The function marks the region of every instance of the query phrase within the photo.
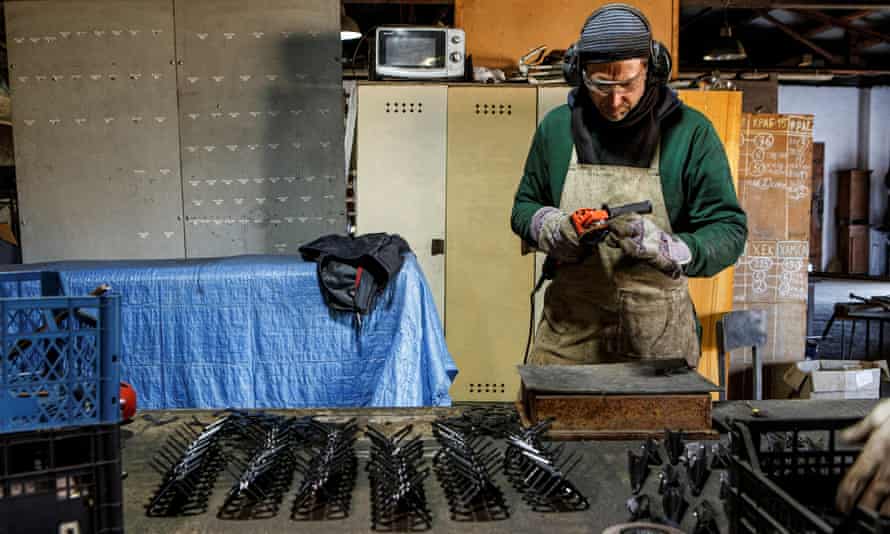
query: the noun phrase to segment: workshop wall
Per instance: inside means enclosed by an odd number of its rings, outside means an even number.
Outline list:
[[[825,142],[825,191],[823,221],[823,255],[821,265],[814,266],[814,270],[823,271],[837,252],[837,230],[835,220],[835,211],[837,195],[837,171],[855,168],[872,169],[870,219],[874,225],[882,220],[886,204],[884,177],[890,164],[890,125],[882,118],[890,116],[890,87],[863,88],[790,86],[779,86],[779,112],[786,114],[802,113],[814,115],[814,142]],[[887,274],[883,238],[872,230],[870,274]]]
[[[538,0],[455,0],[455,25],[467,31],[467,53],[472,55],[474,66],[480,66],[505,69],[516,69],[519,58],[537,46],[545,45],[551,49],[564,49],[577,40],[584,21],[594,10],[609,2],[605,0],[561,0],[557,2],[542,2]],[[628,4],[632,5],[644,13],[652,25],[654,37],[666,45],[674,58],[678,58],[679,11],[679,0],[626,0]],[[675,75],[679,61],[675,60]]]
[[[300,244],[326,233],[341,232],[346,228],[339,4],[318,0],[133,0],[51,0],[9,3],[6,10],[24,260],[29,262],[62,259],[136,259],[220,256],[250,253],[295,253]]]
[[[874,87],[869,90],[869,122],[868,159],[867,168],[872,169],[870,196],[870,222],[874,225],[879,225],[884,221],[888,207],[888,191],[884,183],[890,171],[890,121],[887,120],[890,115],[890,87]],[[873,275],[888,275],[887,250],[887,235],[872,228],[871,233],[870,263],[869,273]]]

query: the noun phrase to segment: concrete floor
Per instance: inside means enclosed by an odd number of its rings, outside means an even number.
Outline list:
[[[367,444],[359,443],[360,466],[350,516],[344,520],[322,521],[292,521],[289,514],[299,479],[294,481],[276,517],[260,520],[238,521],[217,519],[216,515],[233,480],[227,472],[220,473],[206,513],[189,517],[167,518],[150,518],[145,515],[145,507],[159,482],[159,476],[148,466],[148,462],[175,428],[195,416],[207,423],[214,419],[210,412],[179,411],[175,412],[151,412],[152,416],[163,420],[173,416],[179,418],[176,422],[159,426],[140,417],[124,429],[124,468],[128,475],[124,482],[126,532],[186,533],[271,533],[297,531],[311,533],[371,533],[369,487],[361,451]],[[438,481],[431,475],[425,486],[433,516],[433,532],[499,533],[538,532],[599,533],[606,527],[627,520],[625,501],[631,496],[627,471],[627,449],[637,450],[640,442],[573,442],[568,444],[569,450],[580,450],[585,459],[570,478],[587,497],[591,505],[587,511],[566,513],[540,513],[531,511],[501,474],[496,479],[511,506],[511,515],[508,520],[489,522],[460,522],[451,519]],[[359,417],[360,426],[369,422],[395,430],[410,421],[419,432],[429,433],[429,421],[441,415],[453,415],[456,409],[362,410],[328,413]],[[703,496],[709,499],[720,515],[722,531],[728,531],[722,505],[718,498],[719,473],[712,473]],[[652,470],[643,489],[651,498],[654,512],[661,513],[660,498],[657,493],[657,470]],[[694,523],[692,512],[698,500],[692,500],[683,523],[684,530],[691,531]],[[297,416],[307,411],[290,411]]]

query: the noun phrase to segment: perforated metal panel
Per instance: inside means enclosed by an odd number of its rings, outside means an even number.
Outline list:
[[[9,53],[18,185],[22,224],[23,259],[27,262],[62,259],[182,257],[184,252],[174,65],[173,6],[169,0],[46,1],[10,2],[5,7]]]
[[[443,85],[385,85],[360,85],[358,98],[357,209],[357,229],[358,233],[379,232],[397,232],[406,239],[417,257],[434,297],[440,317],[444,317],[445,258],[443,254],[433,254],[433,241],[445,239],[445,200],[447,87]]]
[[[340,62],[340,3],[316,0],[176,0],[176,12],[184,207],[186,219],[186,249],[188,257],[213,256],[247,253],[295,253],[301,244],[326,233],[343,232],[346,226],[343,139],[343,102]]]
[[[516,366],[522,362],[530,311],[529,294],[532,289],[534,265],[533,256],[522,256],[520,239],[510,230],[510,211],[536,124],[537,94],[534,87],[466,87],[450,86],[448,91],[446,310],[446,336],[449,348],[460,371],[451,389],[452,399],[480,401],[511,401],[517,398],[519,379]]]

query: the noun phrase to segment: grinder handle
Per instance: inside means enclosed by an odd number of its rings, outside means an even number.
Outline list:
[[[610,218],[617,217],[624,214],[630,213],[647,214],[652,213],[652,203],[648,200],[627,204],[619,206],[607,208]]]

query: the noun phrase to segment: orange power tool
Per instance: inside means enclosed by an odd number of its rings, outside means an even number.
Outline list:
[[[629,213],[647,214],[652,212],[652,204],[648,200],[642,202],[627,204],[611,208],[606,204],[600,209],[585,208],[576,210],[571,216],[572,223],[583,244],[591,245],[599,242],[605,235],[606,228],[610,219]]]
[[[652,204],[650,200],[611,207],[604,205],[599,209],[593,209],[587,208],[579,209],[572,213],[571,220],[574,228],[578,234],[581,244],[590,250],[604,239],[609,221],[614,218],[629,213],[648,214],[652,212]],[[541,277],[538,282],[533,293],[538,291],[543,284],[544,280],[550,280],[554,278],[558,262],[548,255],[544,264]]]

